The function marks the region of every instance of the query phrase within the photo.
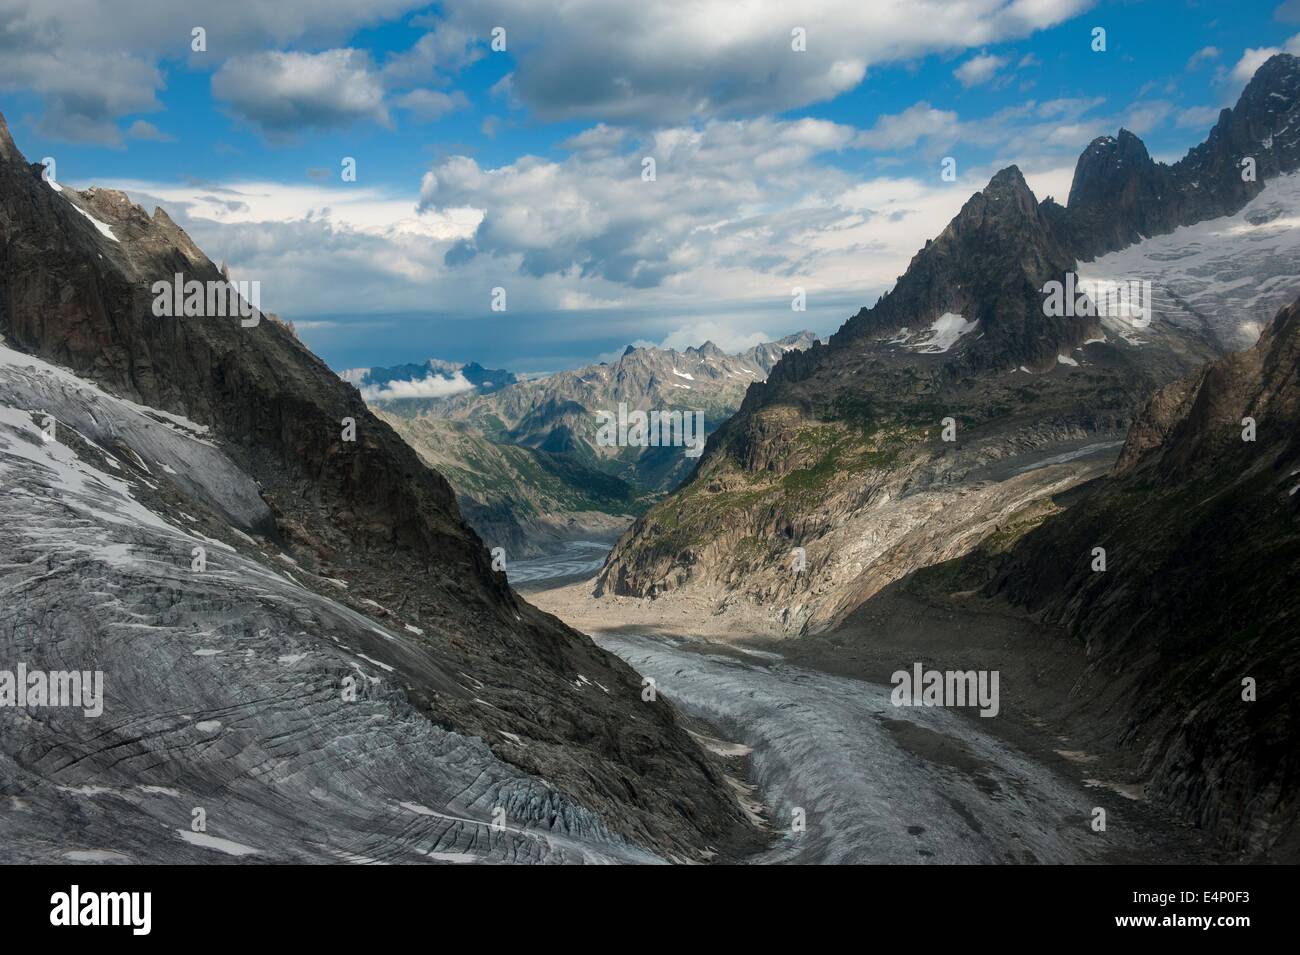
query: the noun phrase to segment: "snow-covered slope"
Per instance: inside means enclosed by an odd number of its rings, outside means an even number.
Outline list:
[[[196,424],[123,400],[47,362],[0,347],[0,626],[4,634],[4,670],[103,672],[104,712],[98,719],[68,706],[7,708],[0,748],[0,776],[5,786],[0,838],[8,862],[111,861],[203,863],[248,857],[265,862],[653,861],[652,856],[611,835],[597,815],[495,756],[484,741],[441,729],[418,711],[403,685],[413,672],[447,688],[473,689],[474,679],[439,665],[416,629],[396,615],[384,626],[317,590],[347,592],[347,581],[317,579],[252,531],[265,511],[255,485]],[[206,550],[206,570],[191,570],[195,547]],[[52,441],[42,428],[47,416],[55,421]],[[204,830],[194,832],[195,810],[202,810]]]
[[[1269,180],[1261,193],[1237,214],[1178,228],[1171,233],[1146,239],[1121,250],[1078,265],[1080,280],[1091,282],[1125,282],[1137,280],[1151,281],[1154,318],[1209,331],[1225,351],[1253,346],[1264,324],[1293,297],[1300,278],[1300,172]]]

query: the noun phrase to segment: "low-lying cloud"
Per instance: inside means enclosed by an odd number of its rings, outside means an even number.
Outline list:
[[[458,371],[449,377],[431,373],[422,379],[416,379],[393,381],[381,386],[367,386],[361,389],[362,397],[368,401],[375,401],[420,398],[442,398],[473,390],[475,386],[465,378],[462,372]]]

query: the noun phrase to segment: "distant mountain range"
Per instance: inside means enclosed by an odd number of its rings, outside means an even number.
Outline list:
[[[750,385],[763,381],[782,356],[813,346],[816,334],[806,331],[728,355],[711,342],[682,350],[629,346],[618,359],[523,382],[506,373],[434,361],[391,368],[342,372],[422,456],[454,484],[466,517],[487,540],[517,555],[531,556],[558,538],[611,536],[688,474],[696,461],[682,446],[603,446],[598,440],[598,412],[617,415],[620,409],[702,414],[704,434],[710,433],[736,411]],[[466,384],[441,398],[392,397],[434,379],[432,388],[445,387],[458,373]]]
[[[426,408],[434,401],[465,392],[492,393],[521,380],[513,373],[499,369],[487,369],[475,362],[461,363],[429,359],[422,363],[381,367],[350,369],[340,372],[340,377],[356,386],[366,400],[384,407],[399,408],[405,413],[415,413]]]

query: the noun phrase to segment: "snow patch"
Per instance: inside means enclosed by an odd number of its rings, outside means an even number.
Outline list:
[[[953,313],[945,313],[930,326],[930,337],[907,345],[914,351],[929,354],[938,354],[947,352],[960,338],[974,330],[978,325],[978,321],[967,321],[960,315]]]
[[[102,235],[115,243],[119,241],[112,231],[111,227],[101,221],[74,203],[72,203],[73,208],[88,219]]]

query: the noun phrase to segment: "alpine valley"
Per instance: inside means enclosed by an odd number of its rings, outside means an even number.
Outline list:
[[[62,186],[50,165],[26,160],[0,116],[0,831],[5,863],[1193,863],[1300,862],[1300,239],[1300,58],[1263,49],[1238,100],[1179,162],[1158,163],[1130,130],[1093,140],[1078,158],[1066,203],[1035,195],[1016,164],[1000,169],[915,256],[890,290],[823,339],[783,311],[793,334],[741,351],[628,345],[617,358],[530,379],[499,357],[332,369],[281,319],[156,314],[156,282],[229,289],[231,278],[162,207],[149,212],[121,190]],[[491,258],[545,284],[589,273],[673,286],[656,262],[565,247],[536,184],[562,189],[565,164],[530,155],[488,172],[461,155],[425,174],[418,226],[447,244],[437,263],[383,263],[422,278]],[[419,57],[272,53],[297,83],[324,63],[357,68],[344,98],[387,133],[444,102],[427,90],[392,92]],[[724,119],[665,133],[658,181],[616,153],[628,132],[601,122],[556,147],[646,187],[647,208],[673,194],[672,145],[716,136],[730,155],[756,127]],[[592,177],[583,178],[579,227],[647,249],[660,242]],[[787,180],[787,157],[839,136],[840,123],[761,117],[788,140],[760,159]],[[630,440],[625,415],[643,412],[698,421],[703,444]],[[718,238],[720,272],[771,227],[710,217],[687,229]],[[505,225],[480,210],[470,239],[447,239],[484,182],[509,196]],[[297,121],[308,107],[284,93],[248,122]],[[524,70],[492,85],[490,99],[535,95],[537,80]],[[250,100],[261,84],[222,66],[212,85]],[[966,86],[1002,57],[977,55],[943,77]],[[528,123],[474,124],[496,149]],[[97,696],[62,706],[73,673]],[[141,120],[127,139],[165,143],[167,135]],[[401,229],[339,230],[361,245]],[[888,688],[900,673],[919,688],[909,701]],[[970,695],[944,703],[966,673]]]
[[[1093,780],[1168,811],[1246,857],[1297,858],[1297,708],[1300,638],[1295,580],[1300,579],[1300,413],[1296,403],[1300,234],[1300,59],[1279,53],[1260,66],[1233,108],[1223,110],[1206,140],[1172,166],[1153,161],[1139,138],[1126,130],[1092,142],[1078,159],[1067,205],[1035,197],[1015,165],[998,172],[916,256],[890,293],[851,317],[827,342],[784,357],[716,433],[685,484],[641,516],[615,546],[596,578],[540,600],[579,626],[595,631],[606,621],[765,646],[793,662],[880,682],[916,661],[1002,669],[1002,689],[1028,734]],[[1107,309],[1080,291],[1064,314],[1047,306],[1052,290],[1116,287],[1149,281],[1147,310]],[[1257,685],[1261,703],[1243,706],[1243,687]]]

